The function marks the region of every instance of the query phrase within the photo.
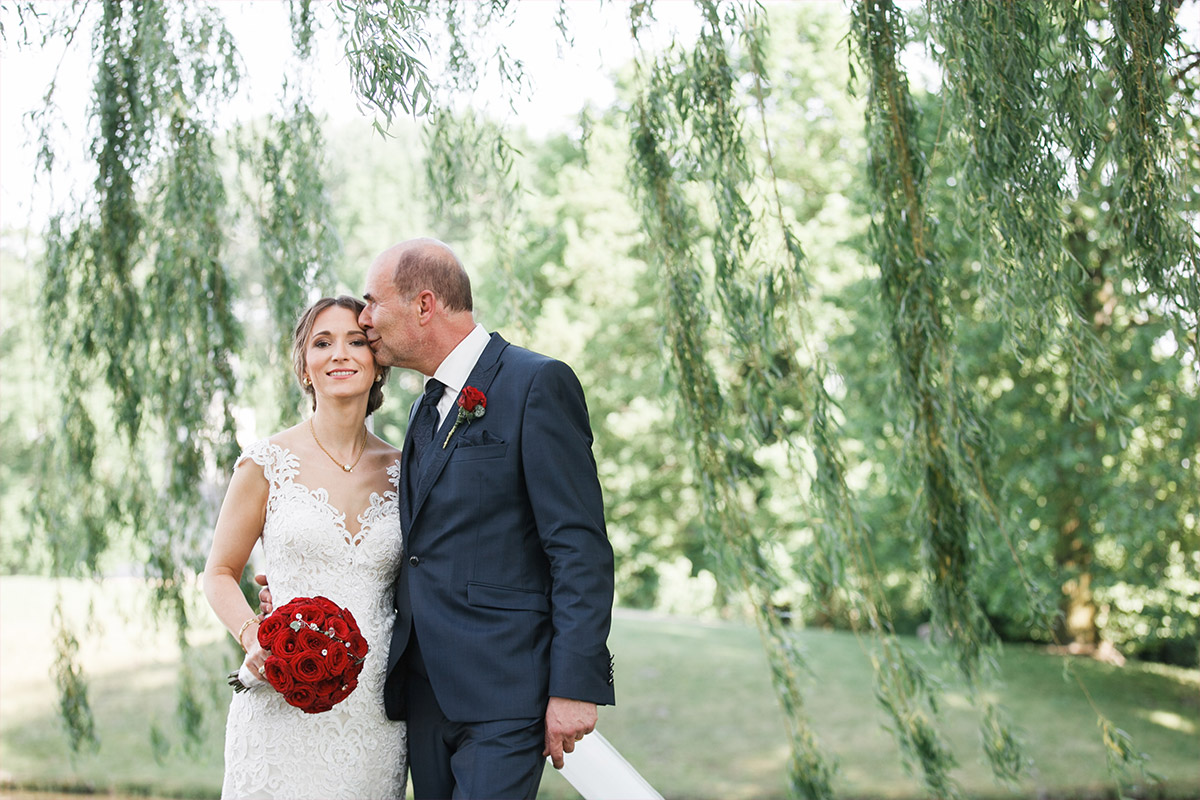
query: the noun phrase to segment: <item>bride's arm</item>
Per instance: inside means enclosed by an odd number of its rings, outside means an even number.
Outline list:
[[[254,671],[261,666],[267,655],[257,643],[257,617],[240,589],[239,580],[255,543],[261,534],[264,525],[269,486],[260,466],[248,460],[235,470],[224,500],[215,529],[213,541],[203,576],[203,588],[209,603],[220,620],[249,654],[248,666]]]

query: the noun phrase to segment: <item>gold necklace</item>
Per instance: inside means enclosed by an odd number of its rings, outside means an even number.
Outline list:
[[[358,464],[365,452],[366,438],[366,430],[364,426],[362,436],[358,456],[351,464],[345,464],[339,461],[323,446],[315,432],[315,428],[312,421],[312,416],[309,420],[310,431],[318,447],[336,464],[345,472],[349,473],[353,472],[353,468]]]

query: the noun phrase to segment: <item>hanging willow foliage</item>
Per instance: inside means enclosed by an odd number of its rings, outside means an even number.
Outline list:
[[[502,277],[504,316],[514,324],[528,327],[530,287],[517,274],[513,216],[521,210],[525,193],[515,166],[519,152],[512,143],[509,131],[488,112],[490,96],[480,96],[480,82],[486,74],[494,77],[505,91],[500,97],[510,112],[530,87],[522,61],[487,34],[510,27],[516,6],[508,0],[439,3],[423,0],[420,4],[432,18],[436,13],[446,32],[445,79],[434,99],[435,109],[426,118],[422,136],[426,148],[425,177],[434,205],[434,215],[447,230],[459,231],[456,236],[469,238],[474,227],[490,245],[492,260],[480,266]],[[562,38],[567,38],[562,0],[555,20]]]
[[[1093,140],[1085,82],[1063,78],[1061,37],[1065,28],[1087,36],[1081,10],[1074,5],[1043,2],[1001,3],[937,1],[928,5],[948,106],[944,115],[952,124],[945,140],[958,148],[949,158],[958,167],[957,218],[964,234],[980,244],[984,290],[1004,309],[1004,322],[1028,354],[1056,347],[1070,364],[1072,413],[1102,416],[1110,411],[1117,385],[1103,345],[1092,333],[1078,290],[1085,273],[1065,245],[1065,209],[1070,161],[1063,158],[1063,138],[1072,148],[1080,165],[1092,156]],[[1061,4],[1072,25],[1063,25],[1055,13]],[[1091,55],[1085,39],[1073,51]],[[1084,68],[1074,67],[1076,74],[1088,75]]]
[[[422,4],[403,2],[399,0],[368,0],[361,2],[337,1],[335,9],[346,40],[345,51],[358,97],[370,108],[383,116],[383,122],[376,120],[374,124],[379,133],[384,133],[399,111],[406,113],[423,113],[429,109],[433,96],[420,55],[429,53],[421,25],[426,21]]]
[[[789,782],[794,795],[815,800],[832,797],[832,767],[806,717],[800,677],[806,665],[772,597],[784,585],[772,553],[774,544],[753,522],[754,498],[761,493],[762,471],[753,458],[756,444],[780,438],[784,408],[777,389],[787,373],[796,372],[783,322],[794,262],[773,268],[755,252],[755,213],[745,195],[752,175],[745,151],[735,71],[730,62],[724,34],[743,9],[721,10],[716,3],[699,2],[706,22],[690,55],[666,56],[640,67],[650,72],[631,116],[633,156],[630,179],[641,206],[644,226],[664,282],[664,332],[679,401],[678,423],[688,437],[701,484],[709,546],[716,556],[722,581],[743,593],[752,606],[783,712],[790,745]],[[710,259],[713,266],[713,290],[723,324],[717,336],[707,300],[709,281],[701,266]],[[710,201],[717,221],[704,225],[696,197]],[[714,337],[733,350],[723,365],[715,352],[724,349]],[[795,239],[785,230],[790,252],[800,258]],[[642,18],[637,8],[631,17],[635,38]],[[721,380],[720,374],[732,372],[738,378]]]
[[[232,313],[232,288],[222,259],[225,195],[208,123],[216,105],[233,93],[238,77],[230,35],[212,12],[152,1],[133,4],[104,2],[95,42],[98,71],[93,99],[98,131],[90,148],[99,172],[94,182],[95,201],[52,220],[46,241],[46,275],[42,295],[61,401],[61,422],[48,431],[33,510],[34,526],[45,531],[55,575],[96,573],[110,537],[120,530],[131,531],[145,552],[157,609],[174,621],[186,663],[189,654],[184,583],[198,565],[198,548],[211,523],[200,488],[207,468],[230,461],[235,446],[230,408],[235,386],[230,362],[242,335]],[[59,613],[58,682],[73,747],[94,738],[84,676],[75,656],[75,637]],[[202,703],[197,699],[198,683],[185,667],[178,704],[189,741],[198,740]],[[115,429],[95,423],[98,414],[115,419]]]
[[[906,43],[905,16],[884,0],[862,0],[854,5],[855,37],[867,87],[874,219],[871,236],[920,490],[914,527],[922,548],[930,608],[983,715],[983,743],[997,775],[1011,779],[1023,763],[1002,712],[985,697],[996,643],[973,591],[987,497],[988,438],[958,373],[943,234],[927,213],[928,164],[936,146],[945,144],[962,187],[954,228],[981,242],[994,296],[1005,298],[1014,347],[1035,350],[1049,340],[1069,355],[1074,394],[1098,401],[1077,411],[1104,416],[1107,365],[1089,336],[1081,271],[1064,246],[1060,210],[1075,174],[1113,172],[1119,200],[1111,212],[1127,244],[1128,272],[1158,291],[1182,338],[1196,343],[1196,234],[1175,209],[1184,150],[1170,133],[1178,115],[1166,96],[1168,65],[1179,47],[1172,2],[1114,2],[1107,16],[1081,3],[932,0],[927,6],[946,97],[940,142],[922,142],[900,57]],[[815,546],[806,577],[840,595],[871,640],[877,692],[907,761],[936,798],[956,795],[949,749],[938,732],[935,683],[893,636],[864,530],[850,492],[826,377],[835,374],[806,336],[804,255],[778,197],[754,194],[763,167],[747,154],[765,152],[767,176],[774,180],[766,118],[765,15],[755,2],[696,1],[706,23],[694,47],[640,62],[641,91],[631,112],[632,178],[663,285],[663,328],[685,430],[703,492],[710,541],[726,583],[751,599],[787,722],[793,792],[809,799],[832,797],[832,772],[805,717],[799,674],[805,665],[776,608],[778,544],[753,521],[763,484],[756,451],[784,440],[797,476],[810,469]],[[47,237],[45,301],[60,383],[61,418],[45,442],[34,504],[57,574],[95,572],[112,536],[129,528],[150,553],[160,609],[173,616],[186,653],[187,612],[180,589],[199,535],[209,529],[199,488],[204,470],[233,461],[231,357],[241,341],[222,258],[225,197],[209,121],[237,84],[232,44],[212,12],[157,0],[107,1],[95,42],[95,201],[52,220]],[[510,2],[340,1],[334,4],[358,96],[382,132],[399,114],[451,108],[450,97],[476,91],[481,67],[471,37],[508,19]],[[239,152],[262,183],[255,209],[273,316],[288,322],[337,251],[322,182],[320,128],[301,98]],[[465,212],[487,188],[485,226],[507,264],[505,221],[521,197],[506,131],[480,117],[440,112],[429,127],[430,181],[447,214]],[[96,739],[74,634],[58,613],[56,674],[74,749]],[[446,92],[432,89],[423,60],[431,54],[423,32],[438,13],[450,35]],[[308,58],[319,4],[297,0],[290,4],[294,47]],[[190,732],[200,727],[195,678],[185,660],[178,708]],[[501,49],[489,62],[514,95],[525,89],[520,61]],[[1100,117],[1095,73],[1113,70],[1115,118]],[[1118,761],[1133,758],[1128,739],[1101,717],[1104,741]],[[748,88],[764,132],[750,148],[744,105]],[[653,7],[647,0],[629,6],[635,40]],[[562,0],[557,23],[566,38]]]
[[[744,415],[732,413],[709,356],[709,315],[695,239],[699,222],[694,208],[680,191],[679,183],[687,183],[694,177],[672,165],[664,137],[678,122],[667,121],[677,112],[670,99],[670,68],[660,64],[638,102],[634,132],[635,168],[641,172],[633,177],[664,283],[664,337],[671,352],[676,389],[680,394],[680,426],[687,434],[702,484],[707,530],[726,581],[745,593],[752,603],[772,668],[772,677],[785,711],[792,756],[790,775],[793,791],[805,798],[832,798],[831,771],[804,716],[795,647],[787,636],[771,595],[780,584],[766,543],[760,539],[751,521],[744,492],[752,463],[742,431],[737,430],[737,420],[750,424]]]
[[[993,656],[997,641],[974,592],[978,553],[985,551],[982,530],[987,486],[980,484],[987,470],[979,461],[988,450],[986,431],[974,410],[974,400],[960,378],[955,360],[952,313],[948,303],[949,285],[943,267],[936,226],[925,209],[925,152],[917,136],[917,114],[899,58],[907,40],[903,15],[888,0],[867,0],[854,6],[854,25],[868,88],[869,172],[876,199],[869,238],[882,276],[880,284],[901,388],[913,412],[908,451],[913,466],[921,475],[921,512],[915,521],[921,543],[933,626],[952,645],[959,670],[976,704],[983,709],[982,742],[996,776],[1014,780],[1020,773],[1021,759],[1005,716],[985,692],[993,673]]]
[[[805,286],[802,248],[785,217],[772,170],[762,87],[769,83],[763,53],[766,25],[756,4],[723,8],[701,1],[706,23],[691,56],[655,61],[636,108],[633,183],[642,200],[645,225],[668,284],[665,330],[681,398],[680,418],[691,439],[699,472],[703,475],[710,534],[727,582],[742,589],[753,602],[792,740],[791,785],[798,797],[825,797],[831,790],[831,772],[806,721],[797,675],[806,665],[778,619],[770,599],[782,582],[767,555],[773,544],[749,524],[748,500],[757,484],[753,448],[785,439],[798,473],[810,459],[816,466],[809,480],[818,506],[810,514],[817,537],[814,555],[805,571],[814,584],[836,587],[872,639],[878,701],[893,719],[892,729],[910,765],[919,770],[935,797],[957,793],[949,773],[955,762],[932,721],[937,715],[935,683],[899,644],[881,607],[868,539],[850,496],[824,381],[827,369],[800,324],[798,346],[790,323],[804,312],[792,306],[798,289]],[[755,169],[748,161],[738,91],[739,76],[727,52],[736,35],[745,49],[757,107],[764,124],[761,144],[775,195],[765,203],[775,211],[765,221],[749,196]],[[713,267],[712,293],[719,306],[723,345],[708,335],[707,278],[700,269],[700,250],[706,240]],[[784,421],[797,381],[801,386],[803,429],[790,436]],[[711,230],[702,227],[692,188],[703,186],[716,220]],[[759,239],[774,239],[779,251],[763,250]],[[802,350],[812,367],[802,370],[795,356]],[[738,379],[722,381],[717,374],[735,372]],[[716,366],[726,348],[730,364]],[[777,226],[774,237],[763,224]]]
[[[1011,331],[1020,327],[1020,308],[1058,311],[1044,318],[1063,327],[1056,339],[1068,370],[1067,415],[1092,420],[1109,417],[1119,386],[1098,345],[1108,316],[1099,312],[1098,292],[1121,286],[1121,272],[1140,280],[1161,298],[1164,313],[1174,322],[1178,340],[1196,342],[1197,232],[1178,211],[1187,148],[1171,138],[1177,123],[1166,99],[1174,53],[1182,50],[1174,18],[1178,3],[1116,2],[1104,7],[1065,3],[931,3],[947,97],[952,98],[951,126],[963,132],[970,148],[957,159],[963,181],[959,218],[978,220],[976,240],[991,263],[1002,265],[1008,287],[1002,320]],[[1118,189],[1108,217],[1124,239],[1127,255],[1114,271],[1091,271],[1074,261],[1067,246],[1066,206],[1098,176]],[[1140,761],[1123,735],[1097,710],[1108,756],[1118,773]],[[1104,30],[1112,33],[1103,43],[1095,37]]]
[[[1167,0],[1123,0],[1112,3],[1109,18],[1114,34],[1105,44],[1105,54],[1118,79],[1117,112],[1114,131],[1119,193],[1113,220],[1120,228],[1135,272],[1164,297],[1185,341],[1190,341],[1200,361],[1200,339],[1196,332],[1200,314],[1200,231],[1175,209],[1176,198],[1181,194],[1182,165],[1186,152],[1172,141],[1178,115],[1171,112],[1166,98],[1173,64],[1172,51],[1180,51],[1180,32],[1174,18],[1181,4]]]
[[[257,230],[259,253],[264,263],[263,282],[268,288],[265,294],[275,326],[273,361],[277,368],[279,399],[279,426],[294,425],[303,396],[290,369],[293,321],[310,301],[314,286],[331,284],[333,266],[342,251],[325,182],[326,157],[320,123],[302,96],[296,95],[283,114],[271,114],[261,135],[248,130],[237,147],[247,198]],[[297,47],[302,56],[308,48]],[[297,24],[307,25],[304,17]]]

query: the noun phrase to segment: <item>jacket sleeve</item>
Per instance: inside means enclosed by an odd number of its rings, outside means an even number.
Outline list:
[[[591,448],[593,439],[582,389],[573,371],[561,362],[549,360],[538,369],[531,384],[524,411],[521,444],[527,490],[542,546],[550,565],[553,636],[550,652],[549,695],[604,704],[615,703],[611,661],[607,646],[614,594],[614,556],[606,533],[602,498],[595,461]]]

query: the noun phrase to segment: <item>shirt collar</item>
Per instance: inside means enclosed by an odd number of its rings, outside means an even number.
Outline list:
[[[448,395],[456,398],[465,385],[478,360],[489,343],[491,338],[484,327],[477,323],[464,339],[451,351],[439,366],[432,377],[446,385]],[[430,379],[426,376],[426,383]]]

